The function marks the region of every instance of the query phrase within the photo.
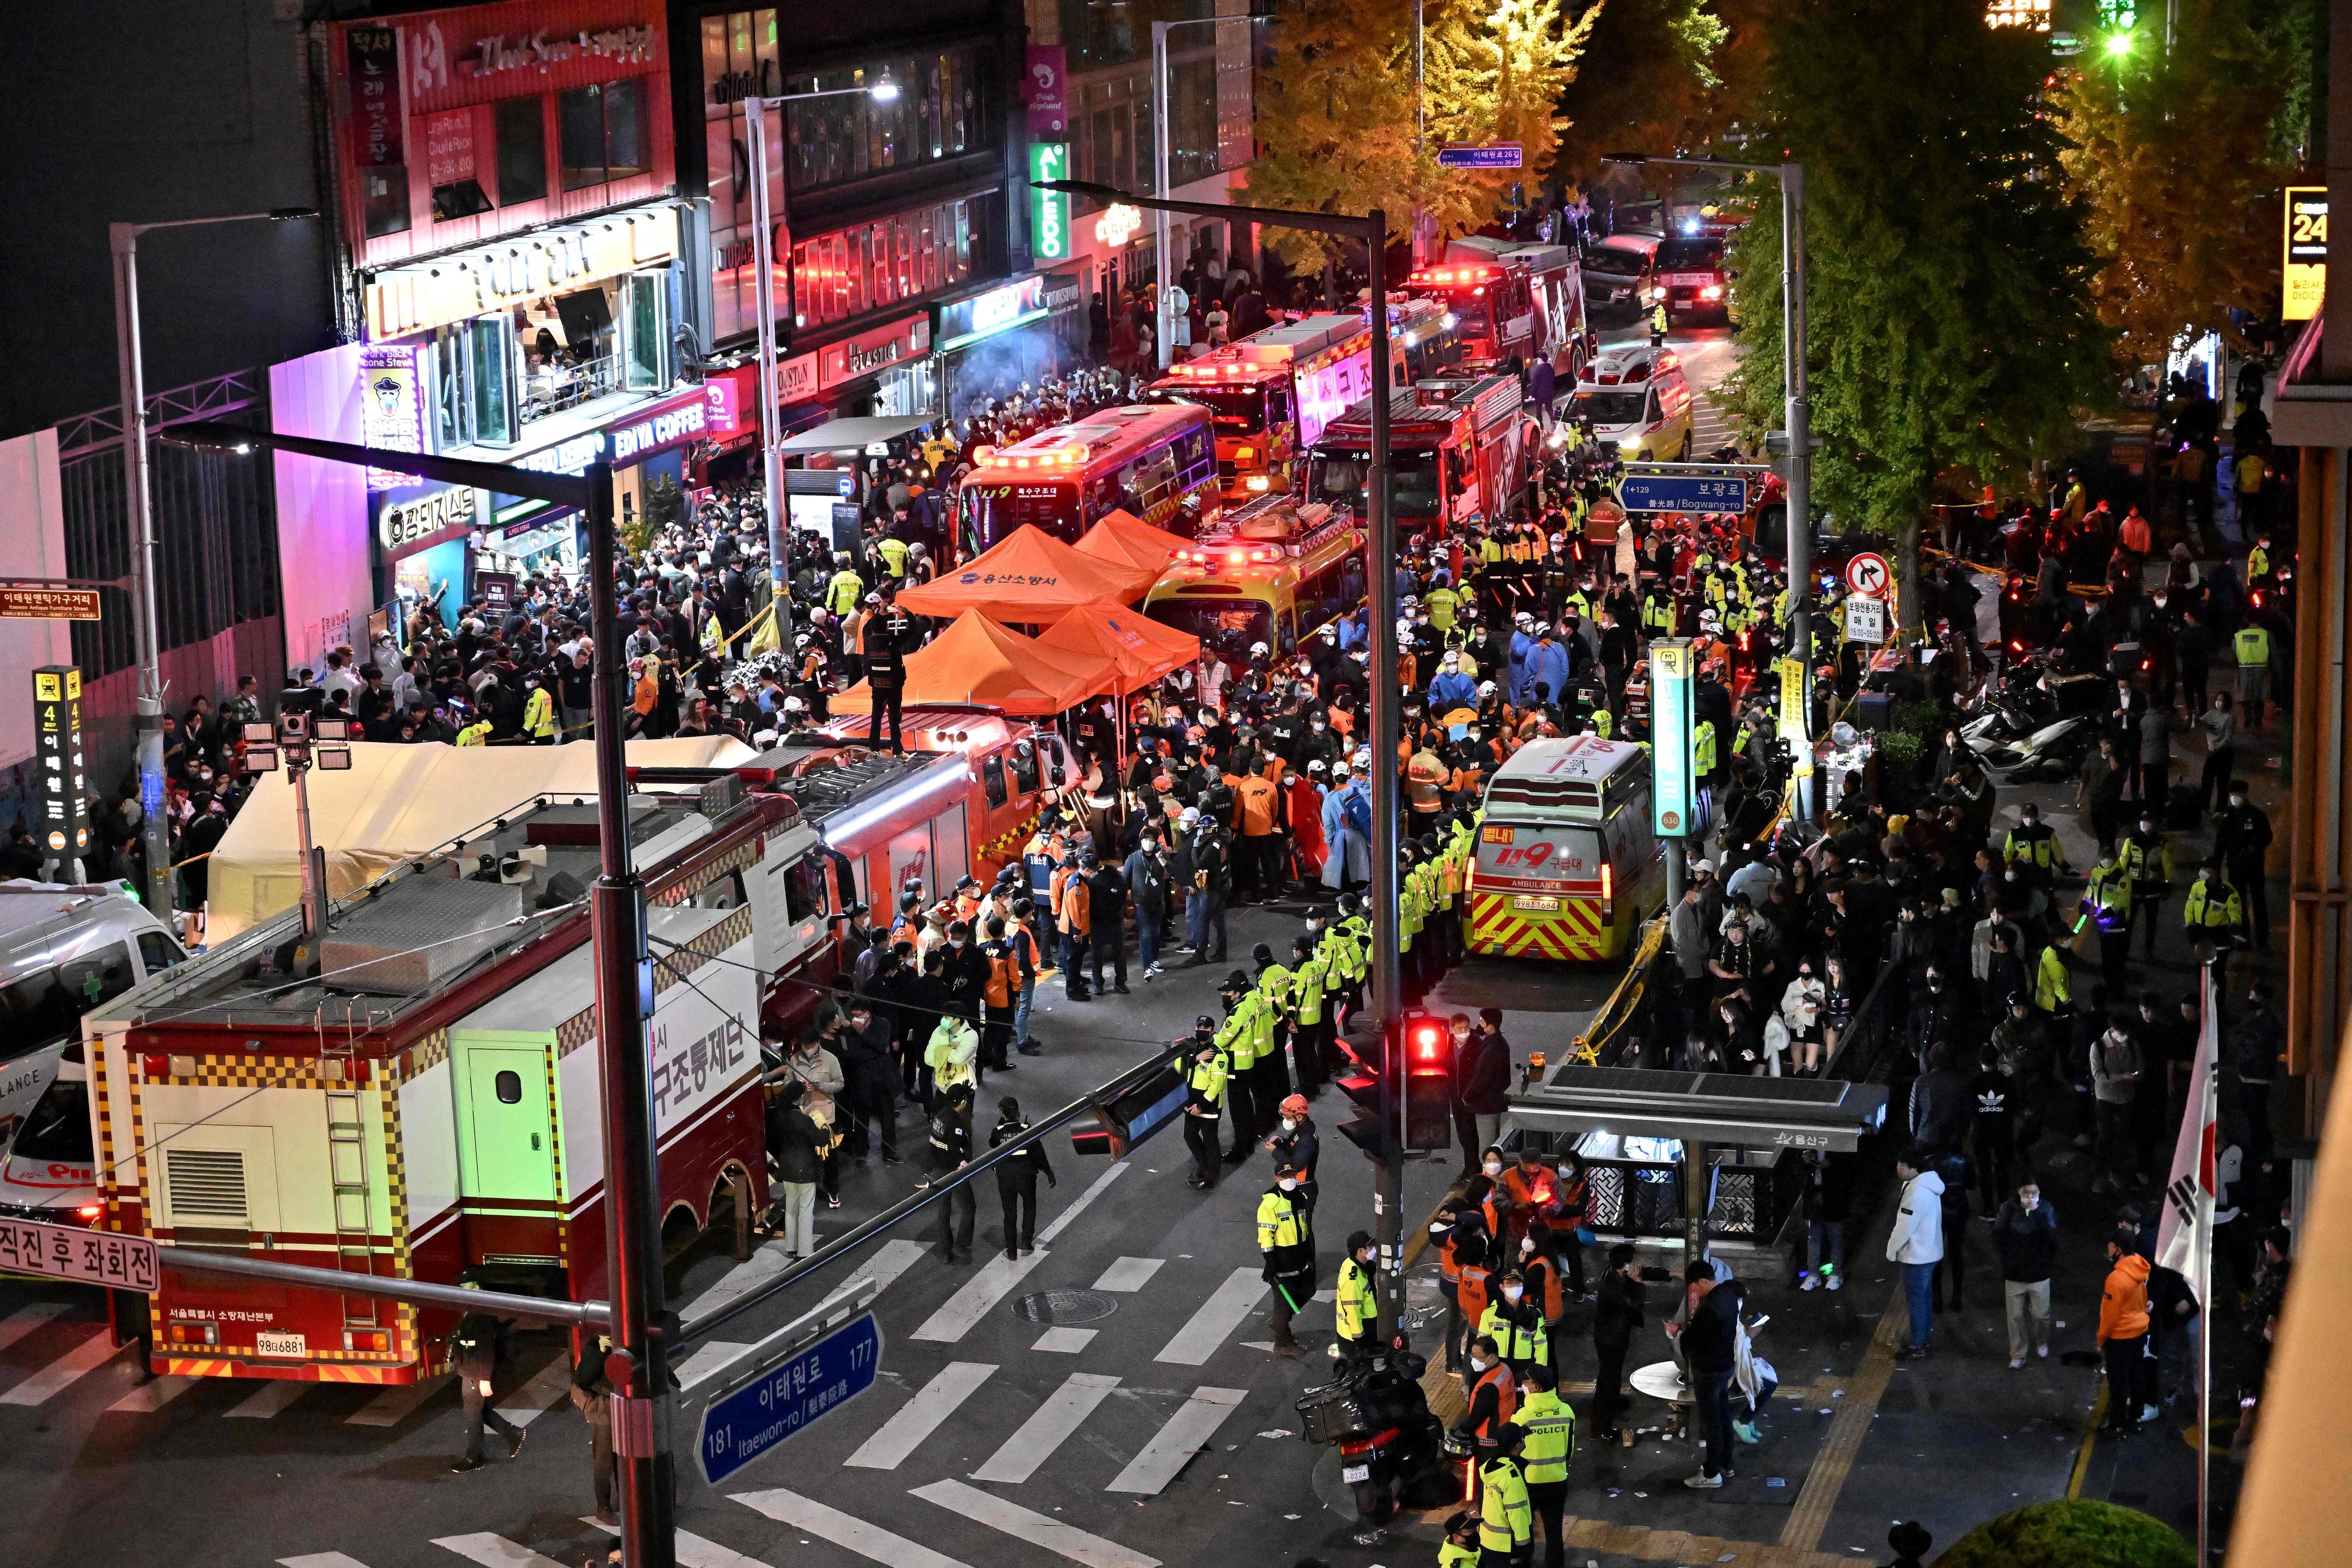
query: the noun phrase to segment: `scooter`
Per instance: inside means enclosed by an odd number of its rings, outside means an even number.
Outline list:
[[[1410,1351],[1390,1351],[1344,1363],[1333,1382],[1308,1389],[1296,1403],[1307,1443],[1339,1449],[1342,1482],[1351,1489],[1360,1517],[1373,1528],[1384,1525],[1401,1507],[1439,1507],[1454,1495],[1444,1461],[1443,1426],[1430,1411],[1420,1384],[1426,1359]]]
[[[2095,744],[2098,728],[2095,721],[2083,715],[2054,720],[2021,739],[1965,737],[1996,784],[2016,784],[2036,779],[2063,779],[2075,773]]]

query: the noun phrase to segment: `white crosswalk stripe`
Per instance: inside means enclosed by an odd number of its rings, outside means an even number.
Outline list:
[[[1154,1358],[1160,1363],[1198,1366],[1204,1363],[1247,1318],[1264,1298],[1268,1289],[1257,1266],[1238,1267]]]
[[[1129,1293],[1141,1290],[1166,1261],[1160,1258],[1120,1257],[1097,1279],[1092,1288],[1099,1292]]]
[[[971,1477],[980,1481],[1023,1483],[1066,1440],[1120,1381],[1115,1376],[1080,1373],[1071,1374]]]
[[[961,1341],[1047,1257],[1042,1236],[1038,1250],[1016,1258],[994,1257],[912,1333],[911,1338],[919,1342],[953,1343]]]
[[[436,1538],[432,1543],[487,1568],[566,1568],[562,1563],[506,1538],[492,1533],[479,1532]]]
[[[572,1363],[567,1353],[560,1352],[522,1385],[509,1392],[495,1406],[499,1413],[515,1425],[525,1426],[565,1398],[572,1386]]]
[[[0,1351],[4,1351],[67,1310],[68,1304],[60,1300],[30,1303],[0,1321]]]
[[[228,1418],[271,1419],[319,1384],[288,1379],[266,1380],[254,1394],[224,1414]]]
[[[1111,1491],[1155,1496],[1166,1489],[1196,1453],[1212,1440],[1221,1425],[1246,1395],[1244,1390],[1201,1385],[1106,1489]]]
[[[912,1494],[993,1529],[1036,1545],[1089,1568],[1160,1568],[1159,1560],[962,1483],[949,1479],[913,1490]]]
[[[684,1568],[768,1568],[767,1563],[682,1529],[674,1531],[677,1562]],[[592,1515],[583,1517],[583,1521],[607,1534],[617,1535],[618,1527],[602,1523]]]
[[[112,1346],[110,1334],[102,1328],[0,1395],[0,1405],[38,1406],[129,1347]]]
[[[341,1552],[331,1552],[289,1557],[277,1560],[281,1568],[367,1568],[367,1566]]]
[[[937,1374],[844,1462],[848,1467],[877,1469],[896,1469],[998,1369],[995,1364],[951,1362]]]
[[[969,1568],[959,1561],[857,1518],[781,1488],[757,1492],[732,1494],[735,1500],[761,1513],[889,1568]]]
[[[773,1238],[762,1245],[748,1261],[734,1268],[690,1303],[681,1315],[688,1329],[747,1295],[782,1271],[790,1261],[782,1238]],[[878,1292],[886,1290],[928,1250],[921,1244],[899,1238],[882,1245],[868,1260],[854,1270],[852,1280],[834,1294],[853,1288],[857,1279],[872,1278]]]
[[[1110,1184],[1128,1169],[1127,1162],[1113,1163],[1077,1197],[1038,1233],[1036,1239],[1040,1248],[1049,1245],[1085,1212]]]
[[[194,1387],[200,1380],[195,1377],[173,1374],[157,1376],[131,1390],[108,1407],[110,1413],[152,1413]]]
[[[1097,1335],[1098,1330],[1062,1326],[1049,1329],[1033,1343],[1032,1350],[1051,1353],[1078,1353],[1083,1352]]]
[[[346,1419],[346,1424],[367,1426],[388,1427],[396,1426],[409,1415],[452,1383],[451,1375],[446,1373],[407,1384],[389,1386]]]

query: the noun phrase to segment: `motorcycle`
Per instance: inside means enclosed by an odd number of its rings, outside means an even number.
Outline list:
[[[2098,725],[2091,717],[2078,715],[2055,719],[2020,738],[1988,734],[1964,737],[1996,784],[2013,784],[2037,779],[2061,780],[2076,773],[2097,742]]]
[[[1384,1525],[1400,1508],[1434,1508],[1450,1500],[1454,1493],[1445,1463],[1444,1426],[1429,1409],[1419,1381],[1427,1368],[1423,1356],[1398,1349],[1344,1363],[1333,1382],[1307,1389],[1296,1403],[1307,1443],[1339,1448],[1342,1481],[1351,1489],[1360,1517],[1373,1528]]]

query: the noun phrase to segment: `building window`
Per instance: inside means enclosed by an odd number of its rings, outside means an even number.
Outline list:
[[[1073,73],[1150,58],[1152,21],[1205,20],[1217,13],[1209,0],[1059,0],[1062,40],[1068,49],[1068,68]]]
[[[632,390],[656,391],[667,386],[667,274],[658,271],[632,274],[622,280],[622,384]]]
[[[794,326],[801,331],[817,329],[897,307],[967,281],[972,276],[976,259],[986,265],[984,209],[993,197],[941,204],[808,239],[793,248]]]
[[[359,170],[363,189],[365,235],[371,238],[404,232],[410,228],[408,171],[404,165],[380,165]]]
[[[563,190],[572,191],[649,172],[650,161],[643,80],[628,79],[567,90],[559,97],[559,117]]]
[[[986,110],[992,51],[976,48],[880,60],[851,69],[783,79],[782,93],[832,92],[837,95],[786,104],[788,182],[794,194],[814,191],[883,173],[958,156],[994,144],[994,120]],[[891,101],[878,102],[867,91],[887,76],[898,93]]]
[[[544,199],[548,190],[543,98],[533,96],[499,101],[495,107],[494,124],[497,187],[499,205],[509,206]]]

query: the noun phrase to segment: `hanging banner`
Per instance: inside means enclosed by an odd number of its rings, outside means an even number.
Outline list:
[[[1024,80],[1021,97],[1027,109],[1027,130],[1033,138],[1058,140],[1065,136],[1067,127],[1066,47],[1059,45],[1033,45],[1026,47]]]
[[[1804,667],[1799,659],[1783,658],[1777,661],[1780,682],[1779,734],[1785,740],[1802,740],[1806,731],[1804,684]]]
[[[37,847],[44,858],[74,858],[88,854],[89,838],[87,812],[89,795],[81,728],[81,672],[72,666],[45,666],[33,670],[36,752],[34,761],[36,797],[34,829]]]

